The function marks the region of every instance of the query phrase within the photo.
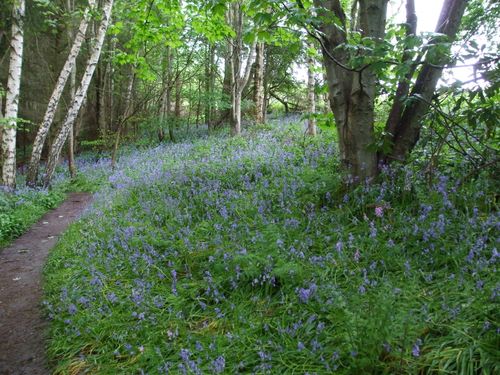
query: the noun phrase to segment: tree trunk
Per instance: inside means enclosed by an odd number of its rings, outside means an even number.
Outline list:
[[[159,119],[158,136],[159,142],[163,142],[165,136],[164,127],[166,123],[168,117],[167,100],[167,93],[170,89],[169,77],[170,61],[170,56],[171,48],[167,46],[162,65],[162,89]]]
[[[75,137],[74,126],[72,126],[70,132],[67,146],[68,152],[68,167],[69,173],[71,178],[74,178],[76,174],[76,168],[74,160],[74,141]],[[76,90],[76,63],[71,70],[69,92],[70,90],[70,103],[74,101]],[[66,3],[67,11],[70,13],[74,11],[74,4],[71,0],[67,0],[67,5]],[[68,27],[67,30],[68,37],[68,41],[70,44],[74,37],[72,27]]]
[[[186,134],[188,134],[190,129],[191,123],[192,107],[193,107],[191,98],[192,92],[192,82],[190,79],[188,86],[188,91],[190,98],[190,99],[188,102],[188,112],[186,117],[187,121],[186,120],[187,124]]]
[[[378,157],[374,149],[374,105],[376,77],[370,66],[355,70],[349,68],[349,56],[346,49],[341,47],[347,43],[346,17],[340,0],[313,0],[319,15],[328,18],[333,14],[338,21],[330,24],[325,22],[320,27],[322,34],[318,37],[322,42],[324,61],[329,91],[330,105],[334,114],[339,135],[339,145],[342,163],[355,181],[361,182],[375,177],[378,170]],[[417,67],[413,66],[397,87],[395,99],[386,124],[386,131],[393,146],[388,155],[381,155],[381,161],[389,162],[394,160],[405,161],[419,139],[422,120],[428,109],[438,81],[442,73],[443,65],[447,63],[447,54],[443,53],[436,61],[425,61],[411,89],[411,80]],[[383,38],[385,28],[386,0],[359,0],[358,5],[356,25],[358,25],[363,37],[369,37],[376,42]],[[446,35],[450,41],[455,38],[468,0],[445,0],[441,13],[436,32]],[[416,23],[413,0],[408,0],[407,7],[408,35],[415,33]],[[404,54],[402,63],[410,63],[412,55]],[[426,48],[432,49],[432,44]]]
[[[13,5],[12,18],[12,33],[10,47],[10,52],[9,73],[7,85],[6,102],[5,116],[7,123],[3,125],[2,138],[3,161],[2,172],[2,183],[8,190],[14,190],[16,186],[16,144],[17,122],[20,89],[22,66],[24,35],[25,0],[15,0]]]
[[[0,176],[4,175],[3,174],[3,141],[2,143],[3,135],[3,123],[4,119],[3,102],[3,98],[4,97],[0,96]]]
[[[377,153],[370,147],[374,142],[374,109],[376,78],[370,67],[365,68],[360,73],[345,68],[349,63],[349,55],[346,49],[339,47],[347,43],[347,36],[346,15],[339,0],[314,0],[320,16],[329,17],[333,13],[343,27],[340,27],[335,23],[321,25],[324,62],[328,84],[330,103],[337,125],[341,163],[348,173],[348,180],[356,183],[373,179],[377,173]],[[386,0],[367,0],[359,2],[359,23],[363,37],[369,37],[376,41],[382,40],[385,30]]]
[[[258,42],[256,48],[255,74],[254,79],[254,95],[255,117],[255,122],[258,124],[263,124],[265,121],[265,115],[264,110],[265,106],[264,83],[264,64],[265,44],[262,42]]]
[[[402,112],[399,121],[396,126],[389,128],[394,132],[393,142],[394,146],[387,159],[389,161],[405,161],[412,150],[418,141],[420,134],[422,120],[429,108],[438,81],[442,74],[443,66],[450,61],[446,53],[442,53],[436,60],[423,65],[418,75],[410,95],[415,100],[411,100]],[[445,0],[443,6],[436,29],[436,33],[447,35],[449,41],[454,41],[460,26],[461,20],[467,4],[467,0]],[[390,122],[387,126],[391,126]]]
[[[398,84],[393,103],[386,124],[386,132],[391,142],[394,135],[403,111],[404,109],[404,104],[407,99],[412,77],[417,66],[415,65],[410,68],[408,73],[402,78]],[[417,25],[417,17],[415,11],[415,7],[414,0],[406,0],[406,35],[409,36],[416,35]],[[402,62],[404,64],[410,64],[412,57],[411,51],[406,51],[403,53]]]
[[[228,46],[231,58],[231,70],[232,92],[231,131],[233,135],[237,135],[241,134],[241,101],[243,90],[249,79],[252,65],[255,57],[254,55],[256,48],[256,43],[255,41],[249,50],[245,65],[241,60],[243,49],[243,11],[241,2],[235,2],[230,5],[229,14],[229,20],[236,34],[232,41],[230,41]]]
[[[201,93],[202,80],[200,79],[198,83],[197,98],[196,117],[195,121],[197,129],[199,126],[200,119],[201,105],[201,99],[202,91]]]
[[[182,115],[182,81],[179,75],[176,79],[175,86],[175,108],[174,106],[175,113],[175,117],[176,123],[178,123]]]
[[[70,76],[84,40],[91,16],[91,11],[95,6],[97,0],[89,0],[89,4],[84,13],[68,57],[59,75],[56,85],[48,103],[44,118],[38,130],[33,146],[32,154],[28,168],[26,183],[30,186],[34,186],[37,180],[40,161],[44,144],[55,115],[62,94],[67,81]]]
[[[103,17],[96,37],[92,46],[91,54],[87,62],[86,68],[80,85],[76,93],[75,98],[68,112],[61,128],[50,150],[46,174],[44,180],[44,185],[48,186],[54,173],[63,145],[76,119],[87,92],[94,72],[100,56],[101,51],[110,21],[113,3],[113,0],[107,0],[103,6]]]
[[[227,104],[231,101],[232,95],[232,62],[231,48],[227,48],[225,56],[224,65],[224,74],[222,90],[222,100],[224,104],[223,110],[220,113],[218,122],[223,123],[230,119],[231,113],[231,109],[227,108]]]
[[[205,112],[205,121],[209,129],[212,130],[214,123],[213,112],[214,104],[214,96],[213,98],[214,90],[214,69],[215,49],[213,45],[207,42],[206,50],[205,69],[205,95],[206,99]]]
[[[316,127],[316,121],[314,117],[313,117],[316,111],[316,102],[315,89],[314,66],[314,59],[311,55],[307,60],[308,74],[308,111],[310,116],[308,122],[307,133],[314,136],[317,132]]]
[[[76,167],[74,161],[74,142],[75,136],[74,125],[71,125],[71,128],[68,141],[68,167],[71,178],[74,178],[76,174]],[[73,102],[75,98],[76,88],[76,66],[74,66],[72,70],[70,81],[70,102]]]
[[[116,41],[114,38],[110,38],[109,46],[110,56],[108,60],[108,69],[107,67],[108,75],[108,91],[109,89],[108,98],[108,111],[107,109],[108,117],[108,122],[109,126],[106,127],[106,136],[110,130],[109,127],[113,125],[114,119],[114,71],[115,73],[113,62],[115,51],[116,45]]]
[[[96,89],[96,110],[98,129],[99,136],[102,137],[107,132],[106,119],[106,110],[105,97],[106,99],[105,90],[107,70],[107,66],[102,63],[98,64],[97,70]]]
[[[168,87],[166,92],[165,101],[165,115],[168,132],[170,141],[174,143],[175,139],[173,128],[173,120],[171,115],[172,113],[172,95],[173,77],[172,70],[173,58],[173,54],[171,50],[167,57],[167,83]]]
[[[135,80],[135,72],[133,71],[131,75],[127,89],[125,108],[123,115],[118,124],[117,132],[116,132],[112,155],[111,158],[111,167],[113,171],[116,166],[117,156],[121,139],[122,132],[126,122],[132,114],[133,108],[132,102],[133,96],[133,91]]]
[[[217,104],[215,87],[216,79],[217,68],[216,61],[216,45],[212,43],[210,53],[210,72],[209,76],[210,80],[210,122],[209,126],[213,129],[215,127],[215,123],[217,111]]]

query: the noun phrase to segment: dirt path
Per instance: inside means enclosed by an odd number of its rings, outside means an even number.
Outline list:
[[[45,348],[43,334],[47,322],[41,317],[40,304],[42,296],[41,281],[42,268],[45,262],[50,249],[55,245],[57,238],[67,227],[71,222],[78,218],[83,209],[91,201],[91,195],[83,193],[72,193],[60,207],[44,215],[41,220],[28,231],[9,246],[0,251],[0,375],[14,374],[39,375],[49,373],[45,366]]]

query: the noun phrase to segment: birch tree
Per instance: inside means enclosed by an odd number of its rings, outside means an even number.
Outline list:
[[[254,95],[255,117],[255,121],[257,124],[261,124],[265,122],[265,101],[264,78],[264,67],[265,44],[262,42],[258,42],[256,48],[255,68],[254,81]]]
[[[75,67],[77,57],[81,49],[82,44],[84,40],[91,17],[91,10],[96,6],[96,0],[89,0],[88,6],[85,10],[77,32],[74,38],[73,44],[67,59],[60,73],[55,87],[49,100],[43,120],[39,127],[33,146],[32,154],[30,160],[28,168],[26,181],[27,185],[32,186],[36,185],[41,156],[44,144],[53,121],[65,86]]]
[[[91,54],[87,62],[86,67],[80,85],[76,91],[75,98],[68,111],[61,127],[54,141],[50,150],[47,165],[46,173],[44,177],[44,186],[48,186],[55,171],[62,149],[81,108],[97,64],[99,60],[103,44],[110,21],[113,4],[113,0],[104,1],[102,19],[96,36],[92,42]]]
[[[249,79],[252,65],[254,61],[257,41],[254,41],[248,52],[246,59],[242,62],[243,52],[243,28],[244,18],[242,2],[238,1],[230,4],[228,15],[228,23],[232,26],[235,33],[235,37],[229,40],[228,46],[230,57],[231,89],[231,131],[233,135],[237,135],[241,134],[241,103],[243,90]]]
[[[16,144],[17,122],[21,78],[24,38],[23,25],[25,13],[25,0],[15,0],[13,5],[12,16],[12,33],[10,47],[10,55],[9,68],[6,97],[6,102],[4,124],[2,128],[2,148],[3,154],[2,177],[2,183],[8,190],[14,190],[16,186]]]
[[[76,174],[76,168],[74,160],[74,146],[75,130],[73,125],[69,134],[68,145],[68,168],[71,178],[74,178]],[[70,102],[74,101],[76,90],[76,65],[75,63],[71,70],[69,91],[70,93]],[[74,0],[66,0],[66,7],[68,12],[73,12],[75,7]],[[71,42],[74,38],[74,33],[72,27],[68,27],[67,32],[68,37],[68,41]]]

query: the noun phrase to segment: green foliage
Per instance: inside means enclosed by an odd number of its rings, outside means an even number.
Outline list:
[[[61,203],[65,196],[61,190],[41,191],[26,189],[15,194],[0,192],[0,247],[4,246],[9,242],[23,233],[47,211],[54,208]]]

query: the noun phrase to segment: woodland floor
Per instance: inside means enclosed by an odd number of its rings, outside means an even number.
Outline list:
[[[42,316],[40,306],[42,295],[41,277],[46,258],[50,250],[55,244],[59,235],[76,219],[91,199],[91,195],[84,193],[72,193],[64,203],[56,209],[49,212],[27,232],[4,249],[0,250],[0,375],[13,374],[28,374],[33,375],[48,374],[45,365],[44,342],[44,332],[47,323]]]

